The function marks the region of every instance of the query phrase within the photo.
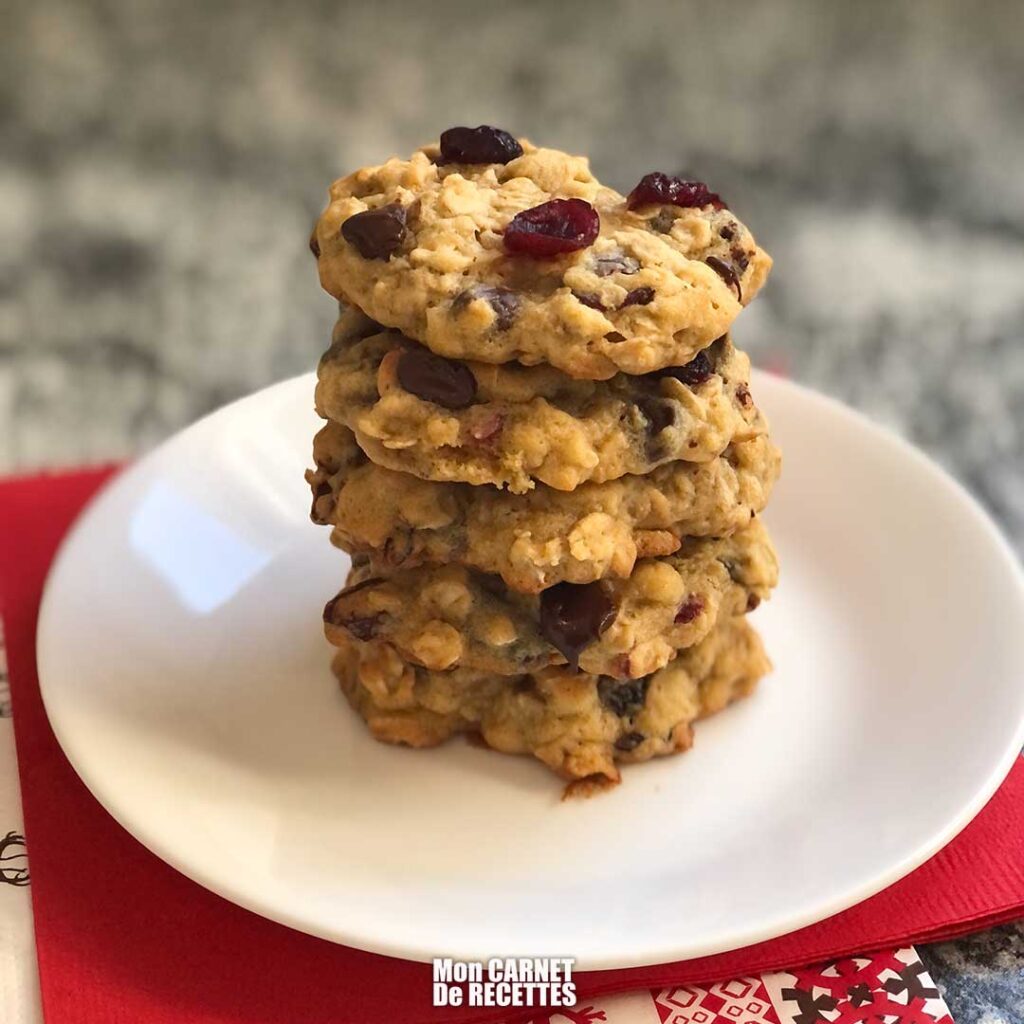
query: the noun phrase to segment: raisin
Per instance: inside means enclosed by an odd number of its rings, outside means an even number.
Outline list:
[[[725,204],[717,194],[710,192],[706,184],[698,181],[688,181],[659,172],[653,172],[644,176],[628,196],[627,208],[631,210],[643,205],[660,204],[668,204],[681,207],[702,207],[708,205],[720,210]]]
[[[585,248],[593,243],[598,236],[600,225],[599,215],[593,206],[583,200],[574,199],[554,199],[517,214],[509,224],[504,233],[504,243],[507,250],[540,258],[549,257]]]
[[[504,164],[522,155],[523,149],[519,142],[509,133],[501,129],[486,125],[481,125],[475,128],[465,127],[453,127],[443,132],[440,137],[440,163],[489,164]]]
[[[727,261],[717,256],[708,256],[705,261],[725,282],[729,287],[735,289],[737,300],[742,302],[742,292],[739,278],[733,265]]]
[[[644,741],[644,735],[639,732],[630,732],[623,735],[617,739],[614,745],[617,750],[624,752],[628,752],[632,751]]]
[[[690,594],[679,608],[673,621],[678,624],[687,624],[693,621],[703,612],[705,605],[704,600],[699,596],[694,594]]]
[[[617,610],[609,588],[602,580],[582,585],[560,583],[542,592],[540,599],[539,622],[541,633],[566,659],[574,670],[578,668],[580,653],[609,627],[616,617]]]
[[[469,368],[462,363],[444,358],[422,348],[413,348],[401,351],[397,365],[397,377],[400,385],[407,391],[425,400],[450,409],[464,408],[472,404],[476,396],[476,380]]]
[[[618,717],[625,717],[634,715],[643,707],[649,684],[649,677],[620,681],[603,675],[598,681],[598,695],[602,704]]]
[[[513,290],[500,286],[477,285],[462,292],[452,300],[452,311],[456,314],[461,313],[471,301],[479,299],[487,302],[495,315],[494,327],[499,331],[508,330],[512,325],[518,312],[521,302],[520,296]]]
[[[406,235],[406,210],[401,204],[393,203],[378,208],[367,210],[349,217],[341,226],[341,235],[366,259],[388,260],[401,247]]]
[[[629,291],[620,306],[622,308],[633,305],[646,305],[652,302],[655,297],[655,290],[648,286],[643,286]]]

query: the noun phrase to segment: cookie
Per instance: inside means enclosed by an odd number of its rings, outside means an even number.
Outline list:
[[[765,420],[755,405],[748,386],[750,363],[726,336],[715,341],[687,365],[639,377],[620,374],[601,382],[576,380],[549,366],[496,365],[443,359],[393,331],[384,331],[357,311],[345,311],[338,325],[334,342],[319,364],[316,400],[320,416],[347,425],[374,463],[426,479],[504,486],[517,493],[528,491],[537,481],[567,492],[587,481],[603,482],[628,474],[643,474],[671,460],[708,461],[732,444],[766,432]]]
[[[728,538],[686,539],[674,555],[640,560],[626,579],[611,578],[581,585],[561,583],[536,595],[513,592],[498,578],[455,564],[399,570],[376,577],[368,563],[355,562],[346,587],[324,609],[325,632],[332,643],[377,639],[395,646],[403,659],[436,671],[459,667],[513,676],[560,664],[618,678],[639,678],[666,665],[679,650],[701,641],[720,617],[742,614],[767,597],[778,579],[775,551],[759,519]]]
[[[567,793],[580,790],[579,782],[613,784],[620,780],[617,763],[639,762],[689,749],[693,739],[692,723],[750,693],[771,667],[757,633],[741,618],[724,621],[698,644],[680,653],[670,664],[651,675],[627,682],[554,668],[517,676],[494,676],[461,669],[437,673],[404,662],[393,648],[382,642],[344,641],[334,660],[334,671],[346,696],[379,741],[416,747],[436,746],[459,732],[478,735],[487,746],[503,753],[532,755],[565,779],[578,782]]]
[[[522,496],[486,487],[431,482],[376,466],[366,457],[347,428],[330,422],[314,438],[315,469],[306,475],[313,492],[312,518],[316,523],[333,525],[332,541],[347,552],[368,557],[373,574],[430,564],[457,562],[501,577],[511,589],[533,594],[560,582],[583,584],[608,576],[628,577],[637,559],[675,553],[685,536],[729,536],[764,508],[780,469],[781,454],[766,436],[732,444],[721,456],[704,463],[670,462],[643,476],[625,476],[602,484],[586,483],[569,493],[554,494],[542,485]]]
[[[394,158],[379,166],[364,168],[335,182],[311,240],[323,287],[338,299],[361,308],[380,323],[398,329],[443,356],[492,363],[550,364],[579,379],[607,379],[620,372],[638,375],[685,364],[722,334],[762,286],[772,262],[742,223],[703,184],[648,174],[627,198],[597,181],[585,159],[513,139],[514,145],[456,152],[449,147],[427,146],[407,160]]]

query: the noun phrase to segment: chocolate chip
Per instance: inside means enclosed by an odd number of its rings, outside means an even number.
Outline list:
[[[646,305],[652,302],[655,296],[655,291],[652,287],[644,286],[629,291],[621,304],[620,309],[632,305]]]
[[[708,256],[705,261],[725,282],[729,287],[735,289],[737,300],[742,302],[742,292],[739,278],[733,266],[728,261],[716,256]]]
[[[649,685],[649,677],[620,681],[603,675],[598,681],[598,695],[602,704],[618,717],[634,716],[643,706]]]
[[[714,367],[705,349],[696,355],[690,362],[682,366],[667,367],[655,372],[653,376],[662,377],[672,377],[691,388],[696,387],[706,382],[714,373]]]
[[[603,312],[605,308],[599,296],[594,293],[578,293],[574,292],[573,294],[578,301],[585,306]]]
[[[679,608],[673,621],[678,624],[687,624],[693,621],[703,612],[705,605],[704,600],[699,596],[694,594],[690,594]]]
[[[749,407],[752,403],[752,398],[748,386],[743,383],[736,386],[735,393],[738,402],[745,408]]]
[[[719,233],[720,237],[728,241],[732,240],[735,236],[735,232],[738,226],[734,223],[728,223],[720,228]]]
[[[615,344],[621,343],[626,340],[625,336],[615,330],[604,335],[604,339],[609,342]]]
[[[341,621],[337,624],[348,631],[352,636],[359,640],[368,641],[374,637],[380,622],[381,614],[367,617],[359,617]]]
[[[417,347],[401,351],[397,365],[397,378],[403,389],[425,400],[450,409],[464,408],[472,404],[476,395],[476,380],[467,366],[462,363],[438,356],[426,349]]]
[[[541,633],[566,659],[574,670],[578,668],[580,653],[610,626],[616,617],[617,610],[609,588],[602,580],[582,585],[560,583],[544,591],[540,596],[539,624]]]
[[[387,260],[401,247],[406,235],[406,209],[400,204],[394,203],[356,214],[346,220],[341,227],[341,233],[345,240],[355,247],[362,257],[369,259]]]
[[[729,251],[734,265],[741,274],[746,270],[749,264],[749,254],[739,246],[735,246]]]
[[[321,252],[316,232],[316,227],[315,224],[309,239],[309,249],[315,258],[319,258]]]
[[[757,609],[761,602],[761,598],[755,593],[750,593],[747,600],[746,609],[747,612],[751,612]]]
[[[631,732],[625,734],[615,741],[614,747],[618,750],[624,752],[629,752],[633,750],[643,742],[645,737],[641,732]]]
[[[500,286],[477,285],[458,294],[452,301],[452,312],[457,315],[463,311],[471,301],[479,299],[487,302],[495,314],[494,326],[499,331],[505,331],[511,327],[520,308],[521,300],[519,294],[510,289]]]
[[[644,396],[638,400],[636,404],[648,423],[648,431],[651,436],[658,434],[675,422],[675,407],[670,401],[657,398],[653,396]]]
[[[443,132],[440,137],[440,163],[491,164],[504,164],[522,155],[523,149],[519,142],[507,132],[501,129],[486,125],[481,125],[475,128],[465,127],[453,127]]]
[[[605,277],[615,273],[621,273],[625,275],[631,275],[637,273],[640,268],[639,260],[621,253],[611,253],[594,257],[592,270],[597,277]]]

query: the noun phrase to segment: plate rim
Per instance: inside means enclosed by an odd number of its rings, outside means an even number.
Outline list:
[[[178,855],[121,808],[116,797],[97,783],[63,726],[57,698],[46,682],[46,646],[63,569],[86,526],[138,475],[156,462],[171,445],[239,405],[272,391],[284,391],[315,379],[314,372],[305,372],[253,391],[209,412],[118,471],[88,501],[60,541],[47,573],[38,612],[35,649],[40,693],[50,725],[65,757],[88,790],[110,816],[149,851],[201,887],[263,918],[329,942],[372,953],[417,962],[428,962],[439,955],[475,961],[484,953],[440,938],[429,948],[420,942],[366,936],[348,931],[343,921],[330,927],[267,904]],[[735,929],[728,941],[717,935],[701,942],[690,941],[673,948],[636,944],[627,960],[620,954],[590,955],[577,959],[577,971],[589,971],[648,967],[730,952],[779,937],[820,922],[861,903],[901,880],[949,844],[982,810],[1006,778],[1024,747],[1024,718],[1022,714],[1005,748],[999,751],[983,783],[946,825],[934,831],[886,870],[809,910],[741,931]],[[1011,575],[1024,601],[1024,570],[1010,542],[986,508],[941,464],[896,432],[837,399],[795,381],[763,369],[754,369],[752,379],[755,389],[769,379],[769,388],[793,392],[880,443],[891,445],[944,488],[983,533]]]

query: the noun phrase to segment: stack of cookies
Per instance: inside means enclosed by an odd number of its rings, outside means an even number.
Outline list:
[[[581,791],[618,782],[620,765],[688,749],[694,721],[749,693],[770,665],[747,616],[777,583],[776,557],[760,519],[781,460],[749,389],[749,360],[728,337],[731,322],[763,284],[771,263],[744,226],[704,184],[652,172],[626,197],[598,183],[585,160],[485,127],[449,129],[437,144],[336,181],[310,242],[324,288],[342,304],[331,347],[319,363],[316,404],[326,424],[314,441],[313,520],[332,527],[332,541],[352,555],[352,572],[323,614],[342,690],[379,740],[425,748],[467,732],[497,751],[534,755]]]

